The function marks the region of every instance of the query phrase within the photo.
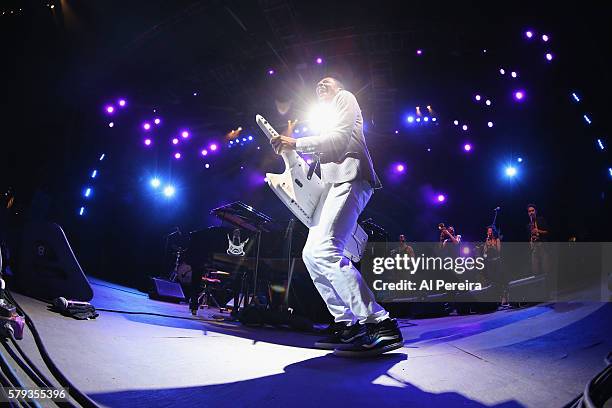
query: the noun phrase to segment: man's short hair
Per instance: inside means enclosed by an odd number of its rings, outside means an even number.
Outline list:
[[[530,204],[527,205],[527,211],[530,207],[535,208],[533,209],[537,211],[537,208],[535,204],[530,203]]]
[[[343,84],[343,79],[341,75],[336,73],[332,73],[332,74],[327,75],[323,78],[331,78],[335,81],[339,88],[344,89],[345,89],[344,82]]]

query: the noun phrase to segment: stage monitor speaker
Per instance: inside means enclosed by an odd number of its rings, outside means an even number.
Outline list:
[[[538,303],[546,300],[546,283],[545,276],[541,275],[536,275],[509,282],[508,287],[508,301],[511,303],[525,304]]]
[[[149,293],[149,297],[153,299],[172,302],[178,303],[185,300],[185,296],[180,284],[176,282],[172,282],[164,279],[156,278],[152,278],[153,285],[152,289]]]
[[[24,294],[49,300],[59,297],[82,301],[90,301],[93,297],[93,291],[62,229],[58,224],[38,222],[26,225],[24,229],[20,257],[19,269],[16,274],[17,284]]]

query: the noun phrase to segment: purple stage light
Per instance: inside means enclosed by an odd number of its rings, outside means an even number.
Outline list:
[[[108,126],[111,128],[115,127],[114,126],[114,122],[109,122]]]
[[[472,145],[468,143],[467,142],[464,146],[464,150],[467,152],[470,152],[472,149]]]
[[[205,149],[204,148],[201,152],[201,153],[203,156],[207,156],[208,155],[208,151]]]
[[[274,69],[269,69],[268,71],[268,75],[274,75],[275,71]]]
[[[454,120],[453,123],[456,127],[457,126],[459,125],[459,121],[458,120]]]
[[[511,72],[511,77],[513,78],[517,78],[518,74],[517,76],[517,73],[514,71]]]
[[[181,157],[181,153],[178,152],[174,154],[174,158],[176,159],[180,159]]]
[[[502,68],[501,67],[499,71],[501,75],[505,75],[505,70]]]
[[[185,130],[181,132],[181,136],[184,138],[188,138],[189,136],[189,132],[186,130]]]
[[[491,128],[492,128],[494,124],[492,123],[494,122],[489,121],[487,124],[488,127]]]
[[[476,101],[480,101],[481,99],[481,95],[477,94],[476,96],[475,94],[475,99]]]
[[[155,118],[154,121],[155,124],[158,125],[161,123],[161,119],[159,118]]]
[[[553,57],[554,56],[550,53],[547,53],[545,56],[546,60],[548,61],[552,61]]]
[[[120,99],[118,102],[118,105],[121,107],[125,107],[126,105],[126,101],[124,99]]]
[[[485,103],[487,106],[491,106],[491,100],[487,99],[485,102]]]
[[[107,106],[106,106],[105,110],[108,114],[112,114],[114,113],[115,109],[113,106],[109,105]]]
[[[216,151],[218,148],[217,144],[214,144],[214,143],[210,145],[209,149],[212,151]]]
[[[144,143],[146,146],[150,146],[152,143],[151,139],[148,138],[144,140]]]
[[[146,131],[150,130],[151,126],[150,123],[146,122],[143,125],[143,129]]]
[[[395,134],[399,134],[399,130],[395,130],[394,134],[395,132]]]
[[[517,90],[519,91],[515,91],[513,95],[515,100],[518,101],[522,101],[525,97],[525,92],[521,90]]]
[[[178,138],[173,138],[172,140],[172,144],[177,145],[179,142]]]
[[[397,164],[395,167],[395,169],[397,173],[401,173],[405,172],[405,165],[403,164]]]
[[[542,39],[544,42],[548,42],[549,38],[549,36],[545,34],[542,35]]]
[[[533,37],[533,32],[529,30],[525,32],[525,36],[530,39]]]
[[[422,49],[418,49],[416,52],[416,54],[420,56],[421,55],[423,54],[423,50]]]
[[[321,64],[323,63],[323,59],[321,57],[317,57],[319,58],[316,58],[316,62],[317,64]]]
[[[437,201],[441,203],[445,201],[446,200],[446,196],[443,194],[439,194],[437,197]]]
[[[206,169],[210,168],[210,164],[208,163],[206,163],[205,166]]]
[[[468,130],[468,126],[467,125],[463,125],[462,128],[465,132],[466,131]]]

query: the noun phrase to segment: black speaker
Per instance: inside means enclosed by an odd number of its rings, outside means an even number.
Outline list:
[[[52,223],[35,222],[26,225],[23,232],[22,245],[20,256],[19,268],[16,274],[16,280],[19,287],[24,294],[49,300],[59,297],[82,301],[90,301],[93,296],[93,291],[62,229],[58,224]]]
[[[185,300],[185,296],[180,283],[170,281],[158,278],[152,278],[152,282],[153,286],[148,296],[152,299],[178,303]]]

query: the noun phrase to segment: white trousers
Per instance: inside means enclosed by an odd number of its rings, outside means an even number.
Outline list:
[[[326,189],[314,213],[313,220],[302,255],[305,264],[316,287],[334,318],[335,322],[345,322],[349,324],[362,323],[376,323],[388,318],[388,312],[377,303],[372,292],[364,281],[361,274],[347,258],[342,255],[346,241],[351,237],[356,225],[358,217],[371,197],[373,189],[365,179],[338,184],[326,184]]]

